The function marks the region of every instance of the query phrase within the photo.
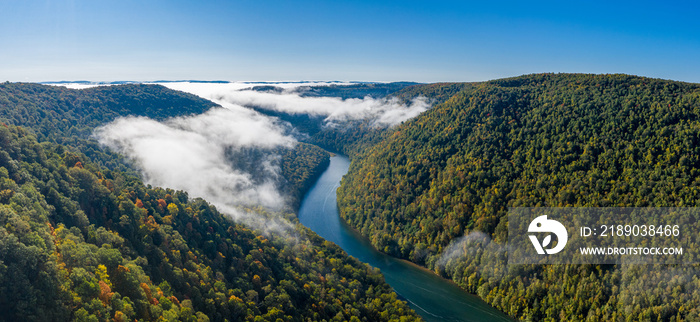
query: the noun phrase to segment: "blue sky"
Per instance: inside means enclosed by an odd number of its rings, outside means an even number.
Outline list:
[[[388,81],[409,80],[425,82],[450,81],[475,81],[543,72],[623,73],[700,83],[700,5],[690,2],[674,2],[546,1],[534,3],[530,1],[270,1],[261,0],[225,1],[122,0],[118,1],[46,0],[1,0],[0,5],[0,81],[114,80],[174,80],[181,79],[222,80],[349,80]]]

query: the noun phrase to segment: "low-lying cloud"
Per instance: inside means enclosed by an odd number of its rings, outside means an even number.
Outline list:
[[[153,185],[187,191],[190,196],[204,198],[222,211],[258,229],[269,229],[272,223],[254,222],[256,215],[242,210],[240,206],[263,206],[273,209],[279,209],[284,206],[286,198],[278,189],[276,182],[280,172],[277,163],[279,156],[268,152],[262,160],[253,160],[262,173],[251,173],[232,165],[232,160],[247,159],[246,152],[252,149],[272,150],[278,148],[291,148],[296,142],[294,138],[285,134],[285,127],[273,119],[247,109],[215,108],[201,115],[175,118],[162,122],[143,117],[131,117],[121,118],[96,130],[95,135],[99,142],[127,156],[141,170],[145,183]]]
[[[254,106],[266,109],[293,114],[306,114],[316,116],[326,116],[325,122],[336,124],[352,120],[372,119],[376,125],[390,126],[395,125],[416,116],[428,108],[427,100],[419,98],[414,100],[408,106],[401,104],[397,98],[385,99],[378,99],[367,97],[360,99],[355,98],[345,99],[334,97],[303,97],[296,93],[283,93],[281,94],[247,90],[221,94],[218,99],[235,104],[246,106]]]
[[[374,98],[370,97],[342,99],[337,97],[306,97],[296,90],[299,86],[309,84],[274,84],[275,87],[282,88],[282,92],[271,92],[251,90],[252,85],[243,83],[161,83],[166,87],[191,93],[213,101],[224,106],[230,105],[249,106],[292,114],[306,114],[314,116],[325,116],[325,123],[337,125],[347,121],[369,119],[377,126],[393,126],[414,117],[427,110],[430,106],[428,100],[423,97],[414,98],[407,106],[395,98]]]

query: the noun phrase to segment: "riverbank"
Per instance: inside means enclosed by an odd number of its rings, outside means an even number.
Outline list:
[[[350,162],[347,157],[339,155],[331,158],[330,164],[318,180],[304,197],[298,215],[300,222],[325,239],[335,243],[355,258],[381,270],[387,283],[427,321],[513,321],[508,316],[492,307],[477,296],[464,291],[454,282],[443,278],[426,268],[404,260],[398,259],[377,251],[365,237],[345,223],[339,216],[336,197],[336,190],[343,175],[347,172]]]

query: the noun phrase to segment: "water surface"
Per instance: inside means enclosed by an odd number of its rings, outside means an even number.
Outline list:
[[[336,199],[336,190],[339,186],[341,178],[348,171],[350,160],[343,156],[333,156],[330,165],[303,199],[299,213],[299,220],[306,226],[324,238],[337,244],[350,255],[381,270],[386,280],[401,297],[408,301],[412,308],[427,321],[512,321],[505,314],[492,307],[473,294],[469,294],[451,282],[412,264],[379,252],[370,244],[369,240],[359,234],[340,219]]]

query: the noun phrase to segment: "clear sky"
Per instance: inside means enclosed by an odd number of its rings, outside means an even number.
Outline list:
[[[102,81],[131,80],[142,81],[192,79],[205,80],[348,80],[389,81],[408,80],[426,82],[449,81],[475,81],[543,72],[623,73],[700,83],[700,5],[690,1],[434,1],[302,1],[232,0],[225,1],[143,0],[0,0],[0,81],[38,81],[83,80]]]

